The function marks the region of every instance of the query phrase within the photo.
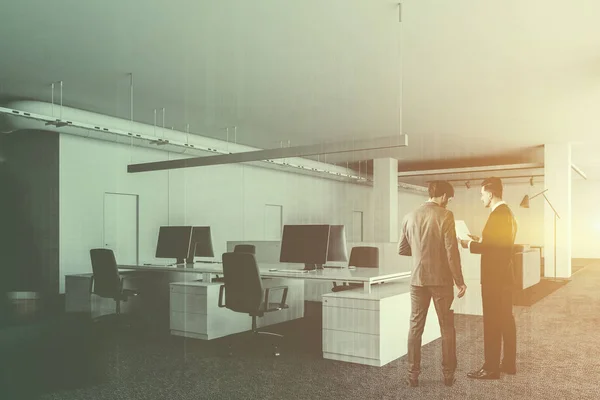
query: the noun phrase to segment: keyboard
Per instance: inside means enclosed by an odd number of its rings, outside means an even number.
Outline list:
[[[177,266],[186,265],[184,264],[178,264],[174,263],[168,264],[163,264],[147,263],[142,264],[145,266],[160,267],[166,267]]]
[[[308,271],[309,270],[295,269],[277,269],[273,271],[269,270],[272,272],[277,272],[294,273],[307,273]]]

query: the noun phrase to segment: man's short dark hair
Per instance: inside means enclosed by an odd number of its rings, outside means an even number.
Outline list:
[[[496,177],[490,177],[485,179],[484,179],[481,185],[484,189],[484,190],[489,192],[496,197],[501,198],[502,198],[503,192],[503,185],[501,179]]]
[[[432,198],[440,197],[446,193],[447,198],[451,198],[454,197],[454,188],[449,182],[441,180],[436,181],[429,182],[428,189],[429,197]]]

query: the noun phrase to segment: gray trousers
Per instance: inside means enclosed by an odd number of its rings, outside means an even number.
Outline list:
[[[457,365],[456,350],[456,334],[454,324],[454,311],[450,309],[454,297],[453,286],[411,286],[411,315],[409,332],[408,337],[408,353],[409,375],[412,378],[416,378],[420,375],[421,354],[422,336],[431,299],[433,300],[440,326],[442,342],[442,368],[444,377],[453,377]]]

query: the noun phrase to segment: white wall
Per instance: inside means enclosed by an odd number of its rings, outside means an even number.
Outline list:
[[[133,160],[138,162],[164,159],[162,152],[139,149],[130,149],[126,146],[61,134],[60,139],[59,179],[60,245],[60,291],[64,291],[64,274],[91,272],[89,253],[90,248],[103,247],[103,201],[105,192],[127,193],[139,195],[139,241],[140,261],[147,260],[152,254],[155,247],[158,227],[167,223],[167,172],[156,172],[145,174],[126,174],[126,165]]]
[[[372,240],[375,227],[373,223],[372,189],[368,187],[244,165],[224,165],[187,169],[130,174],[126,173],[127,164],[163,160],[174,155],[165,152],[60,134],[60,290],[64,293],[64,274],[91,272],[89,249],[103,246],[103,200],[105,192],[129,193],[139,195],[139,263],[153,262],[158,230],[161,225],[211,225],[216,257],[226,250],[227,240],[264,240],[264,204],[283,205],[283,224],[308,223],[345,224],[351,230],[352,210],[364,211],[364,241]]]
[[[264,212],[266,204],[281,205],[283,212],[283,224],[323,223],[347,225],[347,232],[351,232],[352,210],[364,211],[364,221],[372,221],[371,188],[318,178],[247,166],[220,165],[211,167],[173,171],[172,174],[184,174],[183,179],[186,183],[185,198],[186,205],[171,210],[171,217],[192,225],[208,225],[212,227],[215,254],[226,252],[226,241],[257,240],[271,239],[265,236]],[[371,237],[367,226],[373,225],[365,222],[365,237]]]
[[[577,180],[572,181],[572,258],[600,258],[600,208],[598,205],[600,197],[600,181],[588,180],[589,181]]]

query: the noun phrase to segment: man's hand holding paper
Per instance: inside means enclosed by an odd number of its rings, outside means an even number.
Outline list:
[[[481,238],[477,236],[469,234],[468,237],[472,239],[472,240],[477,242],[481,242]]]
[[[469,240],[470,238],[470,232],[466,224],[463,220],[456,220],[455,223],[456,234],[458,239],[461,240]]]

